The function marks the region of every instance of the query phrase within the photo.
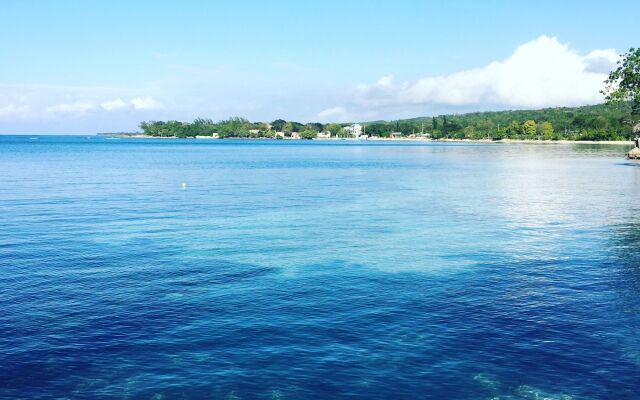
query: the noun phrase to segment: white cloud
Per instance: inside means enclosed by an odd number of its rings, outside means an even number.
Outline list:
[[[107,111],[115,111],[130,107],[128,103],[119,98],[116,99],[111,101],[107,101],[103,102],[100,104],[101,108]]]
[[[566,44],[561,43],[554,37],[542,36],[518,47],[511,56],[503,60],[493,62],[483,67],[453,73],[448,75],[428,76],[412,82],[395,82],[393,75],[382,76],[375,84],[357,86],[355,105],[359,107],[395,107],[405,105],[428,104],[455,107],[475,106],[476,108],[499,107],[539,107],[580,105],[601,102],[603,98],[599,91],[602,87],[607,72],[614,66],[618,56],[613,49],[595,50],[585,56],[572,49]]]
[[[389,86],[393,83],[394,77],[392,74],[390,74],[379,78],[378,82],[377,80],[377,85],[383,87]]]
[[[590,72],[604,74],[608,74],[609,71],[611,71],[619,59],[619,55],[615,51],[614,49],[607,49],[605,50],[595,50],[588,54],[585,58],[586,66],[585,71]]]
[[[16,105],[12,103],[5,106],[0,106],[0,119],[21,118],[23,118],[29,115],[31,111],[30,107],[26,105]]]
[[[120,111],[129,109],[140,110],[150,110],[162,108],[162,104],[151,97],[137,97],[127,101],[117,98],[113,100],[101,101],[98,106],[94,102],[87,100],[80,100],[72,102],[68,102],[51,105],[44,107],[44,114],[51,115],[58,115],[62,114],[69,115],[81,115],[91,111],[105,111],[109,112]]]
[[[92,110],[96,107],[90,102],[86,101],[75,101],[77,102],[66,103],[62,103],[45,107],[44,112],[51,114],[83,114],[88,111]]]
[[[163,108],[163,105],[151,97],[139,97],[133,98],[130,102],[134,109],[144,110],[148,110],[159,109]]]
[[[132,99],[128,101],[123,101],[120,97],[114,100],[108,101],[103,102],[100,104],[101,108],[107,111],[115,111],[127,109],[146,110],[150,110],[163,108],[163,105],[151,97],[137,97]]]

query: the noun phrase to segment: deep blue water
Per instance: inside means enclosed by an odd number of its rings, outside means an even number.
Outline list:
[[[316,399],[339,398],[390,399],[640,399],[640,166],[622,158],[625,148],[617,146],[243,141],[108,139],[104,138],[0,136],[0,398],[53,399]]]

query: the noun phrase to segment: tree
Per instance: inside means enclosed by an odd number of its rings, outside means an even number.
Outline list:
[[[375,122],[377,123],[372,123],[366,126],[366,133],[372,136],[375,136],[386,137],[390,136],[391,128],[392,127],[389,127],[387,123],[383,123]]]
[[[290,122],[291,128],[291,132],[301,132],[305,130],[305,125],[301,123],[293,121]]]
[[[139,125],[139,126],[142,130],[144,134],[149,135],[151,135],[151,127],[153,123],[153,121],[149,122],[145,121],[142,121]]]
[[[449,120],[445,114],[443,117],[443,121],[441,131],[445,136],[449,137],[451,132],[452,133],[459,133],[462,131],[462,127],[458,122]]]
[[[307,128],[316,132],[320,132],[324,129],[324,125],[321,123],[308,123],[307,126]]]
[[[313,130],[308,129],[299,133],[300,138],[303,139],[313,139],[317,137],[318,132]]]
[[[507,136],[512,138],[516,136],[519,132],[520,130],[520,126],[517,121],[511,121],[511,122],[507,127],[505,130],[507,135]]]
[[[265,134],[269,131],[269,127],[268,124],[261,122],[257,122],[252,124],[252,129],[254,129],[258,130],[261,134]]]
[[[480,132],[479,133],[486,136],[486,137],[490,137],[493,133],[495,126],[493,122],[490,120],[484,119],[477,123],[477,127]]]
[[[602,92],[605,96],[607,103],[630,103],[631,107],[631,118],[635,119],[640,117],[640,48],[637,49],[631,48],[628,53],[622,54],[622,59],[618,61],[618,67],[610,73],[607,80],[605,80],[605,88]]]
[[[432,118],[432,127],[433,131],[436,131],[438,128],[438,122],[435,116],[433,117]]]
[[[218,127],[218,133],[221,138],[228,137],[248,137],[248,129],[250,129],[250,125],[249,121],[243,118],[237,117],[232,117],[225,120],[219,121],[217,125]]]
[[[217,127],[215,123],[210,119],[200,118],[196,118],[191,125],[191,130],[197,134],[195,135],[206,136],[212,136],[215,132]]]
[[[554,135],[554,131],[553,126],[550,122],[546,121],[539,124],[538,125],[538,134],[542,136],[543,139],[548,140],[552,139]]]
[[[327,125],[327,129],[331,134],[333,136],[337,136],[341,133],[343,129],[341,125],[336,123],[332,123]]]
[[[536,124],[534,120],[526,120],[522,125],[522,133],[527,137],[534,137],[536,133]]]
[[[271,123],[271,127],[274,131],[278,132],[282,132],[285,124],[287,123],[285,120],[281,119],[277,119]]]
[[[470,138],[468,139],[474,138],[476,130],[475,127],[471,126],[468,126],[463,129],[463,136],[466,138]]]

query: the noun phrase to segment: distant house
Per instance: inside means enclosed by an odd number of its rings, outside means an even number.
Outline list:
[[[275,136],[277,137],[281,137],[284,138],[285,136],[283,132],[275,132]]]
[[[361,136],[363,130],[362,125],[358,124],[353,124],[342,128],[344,129],[346,134],[350,136],[357,137]]]
[[[394,138],[402,137],[402,132],[391,132],[390,136]]]
[[[249,132],[251,134],[259,134],[260,132],[260,130],[258,129],[250,129]]]
[[[331,133],[329,132],[318,132],[317,137],[320,138],[329,138],[331,137]]]

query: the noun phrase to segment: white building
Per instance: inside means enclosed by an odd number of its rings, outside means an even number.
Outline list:
[[[362,135],[363,128],[362,125],[358,124],[353,124],[351,125],[343,128],[345,131],[347,135],[356,137],[357,138]]]

